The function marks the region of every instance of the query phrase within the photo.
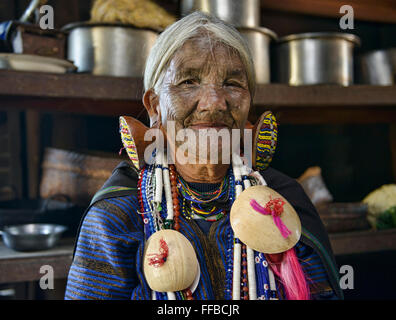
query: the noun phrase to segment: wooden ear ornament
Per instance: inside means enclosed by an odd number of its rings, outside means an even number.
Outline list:
[[[172,292],[181,291],[190,288],[192,292],[197,287],[196,279],[199,278],[199,264],[194,249],[189,241],[184,235],[177,231],[169,229],[163,229],[152,234],[146,243],[144,256],[143,267],[144,275],[149,286],[153,290],[159,292]]]
[[[123,145],[126,150],[129,157],[133,164],[137,169],[141,169],[144,165],[144,152],[146,148],[153,141],[145,141],[144,136],[146,132],[149,128],[139,121],[132,117],[128,116],[121,116],[119,119],[119,126],[121,138]]]
[[[275,152],[277,143],[278,127],[274,114],[270,111],[266,111],[261,115],[259,119],[254,126],[253,139],[254,142],[252,155],[253,167],[256,170],[260,170],[262,171],[268,168],[268,167],[271,162]]]
[[[297,213],[287,200],[274,190],[266,186],[261,185],[257,185],[244,190],[235,201],[231,207],[230,218],[231,225],[236,237],[248,246],[256,251],[268,254],[272,254],[284,252],[292,248],[299,241],[301,234],[301,223]]]

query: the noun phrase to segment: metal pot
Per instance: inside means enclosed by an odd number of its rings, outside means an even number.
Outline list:
[[[305,33],[290,35],[279,39],[277,50],[277,70],[276,75],[279,82],[297,86],[300,85],[325,84],[337,84],[347,86],[353,83],[353,50],[355,45],[360,45],[360,40],[356,35],[341,33]]]
[[[229,0],[182,0],[180,6],[181,15],[185,16],[195,11],[202,11],[214,15],[227,22],[232,24],[237,27],[256,27],[260,26],[260,0],[245,0],[241,1]]]
[[[104,24],[79,23],[66,26],[62,29],[68,33],[67,48],[67,59],[73,61],[78,68],[77,72],[87,72],[96,75],[103,75],[133,77],[142,77],[144,72],[145,63],[150,51],[158,36],[158,32],[148,29],[142,29],[120,24]]]
[[[246,40],[250,49],[254,63],[255,67],[256,77],[256,82],[259,84],[265,84],[270,82],[270,78],[271,74],[270,69],[270,42],[275,39],[278,39],[275,33],[269,29],[260,27],[256,28],[238,28],[238,30],[243,36]]]
[[[64,235],[74,237],[76,234],[83,214],[86,208],[72,203],[69,196],[61,194],[54,194],[45,199],[41,198],[35,199],[17,199],[0,202],[0,229],[11,225],[36,224],[59,224],[65,226],[67,229]]]
[[[20,225],[4,227],[4,230],[0,232],[2,234],[5,245],[10,248],[17,251],[34,251],[45,250],[54,247],[57,243],[61,235],[66,229],[64,226],[52,224],[26,224],[24,225]]]
[[[391,85],[396,84],[396,48],[392,48],[385,50],[377,50],[369,52],[361,56],[359,60],[360,71],[361,79],[360,79],[362,83],[374,85]]]

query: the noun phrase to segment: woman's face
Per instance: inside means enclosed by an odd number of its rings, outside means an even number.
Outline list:
[[[200,129],[227,129],[231,134],[231,129],[243,130],[249,111],[251,99],[245,67],[236,51],[225,45],[208,37],[200,37],[188,41],[177,51],[170,63],[163,80],[159,94],[159,108],[161,123],[165,131],[169,121],[174,121],[176,134],[180,129],[192,129],[198,139]],[[221,154],[222,140],[218,139],[217,150]],[[196,152],[200,152],[200,146],[197,139]],[[170,147],[177,148],[182,142],[176,141],[176,145]]]

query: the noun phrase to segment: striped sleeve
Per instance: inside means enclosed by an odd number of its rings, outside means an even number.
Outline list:
[[[296,253],[308,282],[310,289],[311,295],[311,299],[316,300],[334,300],[338,299],[331,286],[326,271],[318,254],[310,247],[300,242],[298,242],[295,247]]]
[[[136,268],[136,256],[139,245],[143,243],[144,239],[140,220],[136,213],[136,199],[130,196],[101,200],[91,207],[84,219],[78,237],[74,259],[69,272],[65,296],[66,300],[93,300],[112,299],[119,300],[130,299],[133,289],[137,285]]]

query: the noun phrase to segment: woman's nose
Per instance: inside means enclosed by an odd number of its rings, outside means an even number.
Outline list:
[[[219,88],[213,85],[207,85],[203,87],[197,109],[199,110],[197,111],[211,111],[220,110],[222,111],[227,110],[227,105],[226,100],[221,88]]]

